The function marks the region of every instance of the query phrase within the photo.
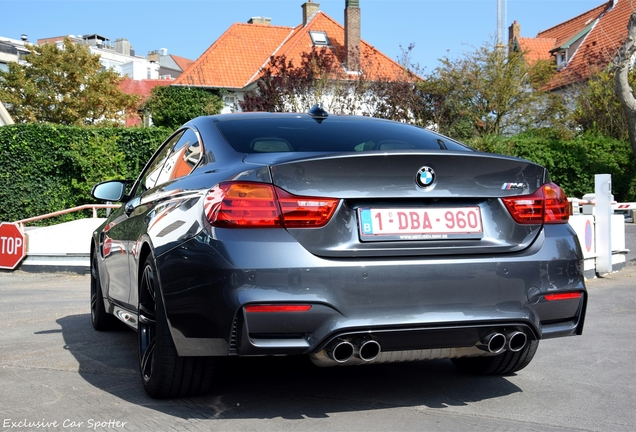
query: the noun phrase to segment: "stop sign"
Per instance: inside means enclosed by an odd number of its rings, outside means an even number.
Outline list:
[[[14,223],[0,223],[0,268],[7,269],[14,269],[22,260],[25,256],[26,252],[25,237],[18,225]]]

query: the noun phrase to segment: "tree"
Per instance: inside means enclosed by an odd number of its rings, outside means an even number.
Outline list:
[[[28,45],[30,54],[25,57],[25,64],[9,63],[7,72],[0,72],[0,99],[7,104],[7,109],[17,122],[32,122],[66,124],[74,124],[119,123],[124,119],[126,111],[134,109],[138,101],[138,96],[124,94],[119,87],[123,78],[111,70],[103,70],[98,55],[91,54],[87,46],[74,43],[67,37],[61,47],[48,43],[40,46]]]
[[[491,134],[514,133],[529,127],[545,126],[563,117],[566,109],[558,95],[549,95],[546,89],[546,84],[554,72],[554,66],[547,62],[540,61],[530,64],[526,63],[522,52],[511,51],[487,44],[468,53],[464,57],[454,60],[447,58],[441,59],[441,65],[419,85],[424,98],[424,116],[443,133],[463,139]]]
[[[614,61],[615,69],[615,88],[616,94],[621,103],[625,113],[627,124],[627,129],[632,151],[636,156],[636,100],[629,80],[630,70],[633,65],[633,59],[636,52],[636,12],[631,15],[628,25],[628,32],[627,37],[617,56]]]
[[[316,103],[322,103],[325,109],[330,112],[343,114],[355,111],[361,89],[359,85],[364,81],[361,74],[352,79],[346,76],[338,56],[327,50],[314,50],[301,54],[301,65],[296,65],[284,55],[270,57],[270,61],[262,76],[257,82],[257,90],[246,94],[243,101],[239,101],[242,111],[295,112],[305,112]]]
[[[219,95],[211,91],[202,88],[182,86],[157,86],[152,89],[152,93],[146,104],[151,116],[154,125],[166,127],[170,129],[175,129],[190,120],[199,116],[216,114],[220,113],[223,107],[223,102]]]
[[[257,82],[257,90],[246,94],[240,103],[242,111],[296,112],[305,112],[313,105],[319,103],[330,113],[347,115],[359,114],[405,121],[416,120],[413,107],[414,95],[416,91],[414,84],[418,77],[405,68],[402,76],[372,76],[367,71],[380,70],[368,56],[361,58],[361,72],[353,74],[347,73],[342,66],[344,61],[343,48],[335,46],[333,50],[316,49],[302,54],[300,64],[296,65],[284,55],[272,57],[262,76]]]
[[[576,107],[572,115],[574,123],[585,131],[594,131],[604,135],[625,141],[629,141],[628,126],[625,112],[616,92],[615,85],[615,72],[609,69],[605,69],[595,74],[577,88],[576,101]],[[631,72],[628,79],[632,89],[636,81],[636,76]]]

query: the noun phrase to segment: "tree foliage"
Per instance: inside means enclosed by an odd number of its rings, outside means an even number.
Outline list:
[[[546,91],[545,86],[554,72],[554,66],[548,62],[540,61],[530,64],[526,63],[522,52],[510,51],[487,44],[457,59],[440,59],[441,65],[437,68],[418,85],[423,95],[424,118],[438,127],[441,132],[462,139],[490,134],[515,133],[530,127],[553,126],[565,117],[565,108],[560,97]]]
[[[614,74],[610,69],[601,71],[594,75],[583,85],[577,88],[576,105],[572,115],[573,124],[585,131],[594,131],[603,135],[626,141],[629,140],[627,120],[621,103],[616,94],[615,87]],[[636,84],[636,76],[630,72],[629,77],[630,88],[634,88]]]
[[[40,46],[28,45],[30,54],[25,57],[24,64],[12,62],[8,64],[8,71],[0,73],[0,99],[7,105],[7,109],[16,122],[31,122],[64,124],[69,125],[119,123],[124,119],[126,110],[134,109],[138,101],[138,96],[123,93],[119,87],[123,78],[111,70],[103,70],[98,56],[91,54],[87,46],[73,43],[68,37],[60,48],[55,44],[44,44]]]
[[[223,102],[219,95],[215,92],[200,88],[183,86],[157,86],[152,89],[152,93],[146,104],[154,125],[171,129],[175,129],[190,120],[200,116],[216,114],[220,113],[223,107]]]
[[[300,64],[296,65],[284,55],[272,57],[262,76],[257,82],[257,90],[246,94],[243,101],[239,102],[242,110],[247,111],[290,112],[306,112],[313,104],[322,103],[325,109],[330,112],[343,114],[355,110],[360,103],[360,94],[364,92],[362,75],[352,78],[345,75],[340,59],[329,50],[314,50],[303,53]]]
[[[547,129],[531,129],[520,134],[508,137],[493,135],[478,137],[470,140],[470,144],[480,150],[519,157],[541,164],[549,170],[551,178],[564,189],[568,196],[579,197],[594,191],[594,173],[607,173],[612,175],[613,194],[618,201],[636,201],[636,158],[632,153],[628,142],[603,135],[593,130],[576,135],[564,134],[561,129]]]
[[[332,50],[315,49],[302,55],[300,64],[296,65],[284,55],[272,57],[262,76],[257,82],[257,89],[246,94],[243,101],[239,102],[242,110],[247,111],[291,112],[305,112],[313,105],[319,103],[330,113],[349,115],[355,114],[400,120],[418,121],[414,108],[416,89],[414,85],[417,77],[405,67],[402,76],[371,76],[370,71],[377,70],[374,60],[366,56],[361,59],[361,72],[349,73],[342,67],[344,60],[343,49],[336,47]]]

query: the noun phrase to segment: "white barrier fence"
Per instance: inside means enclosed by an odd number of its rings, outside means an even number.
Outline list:
[[[569,223],[576,233],[583,252],[584,262],[584,272],[587,277],[601,276],[625,266],[627,250],[625,244],[625,222],[628,217],[626,211],[632,211],[632,206],[636,209],[636,203],[616,204],[611,193],[611,176],[607,174],[595,175],[595,193],[583,196],[583,200],[571,199],[572,210]]]

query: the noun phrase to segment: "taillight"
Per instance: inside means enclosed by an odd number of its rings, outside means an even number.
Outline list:
[[[503,198],[502,200],[511,215],[516,222],[520,224],[540,224],[544,223],[548,224],[567,223],[569,218],[569,205],[566,195],[560,187],[553,183],[548,183],[539,188],[534,194]]]
[[[285,228],[319,227],[324,226],[330,219],[336,209],[339,199],[334,199],[295,196],[279,188],[275,188],[282,213]]]
[[[213,226],[224,227],[281,227],[282,223],[273,186],[264,184],[252,183],[222,183],[207,192],[205,200],[205,210],[207,218]]]
[[[329,221],[338,204],[339,199],[295,196],[277,187],[268,184],[244,182],[225,182],[208,191],[205,200],[205,212],[208,219],[213,226],[222,227],[253,227],[257,228],[270,227],[278,227],[293,228],[310,227],[315,228],[323,226]]]

